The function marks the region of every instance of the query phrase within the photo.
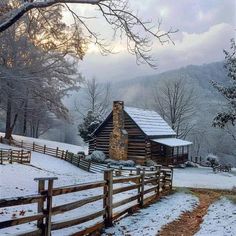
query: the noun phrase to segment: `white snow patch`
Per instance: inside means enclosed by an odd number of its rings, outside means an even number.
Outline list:
[[[234,185],[235,187],[236,185],[236,168],[232,168],[232,172],[222,172],[214,173],[212,169],[213,168],[204,167],[200,167],[198,168],[189,168],[179,169],[175,168],[174,170],[173,185],[175,187],[188,187],[201,188],[222,189],[232,189]]]
[[[197,236],[205,236],[209,235],[220,236],[224,235],[225,236],[235,236],[236,234],[236,204],[231,203],[228,199],[224,198],[222,198],[222,199],[214,203],[209,207],[207,215],[205,215],[204,220],[200,227],[201,227],[198,233],[194,234]]]
[[[34,142],[35,144],[43,146],[44,145],[51,148],[57,148],[57,147],[62,150],[69,150],[67,151],[74,153],[80,152],[84,151],[86,155],[88,152],[88,147],[86,146],[79,146],[65,143],[53,141],[41,139],[34,138],[17,135],[13,135],[13,138],[18,141],[20,142],[21,141],[31,144]],[[0,136],[5,136],[5,134],[0,132]]]
[[[114,226],[105,230],[104,236],[111,234],[117,236],[129,235],[136,236],[144,235],[147,236],[157,235],[158,231],[165,225],[179,218],[182,213],[186,211],[190,211],[196,206],[198,202],[198,198],[190,194],[180,193],[175,193],[175,194],[165,197],[158,202],[153,204],[146,208],[142,209],[138,212],[134,214],[124,218],[114,224]]]

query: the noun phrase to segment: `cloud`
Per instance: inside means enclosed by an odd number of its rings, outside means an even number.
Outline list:
[[[81,65],[80,71],[87,77],[91,77],[95,76],[100,80],[119,80],[147,74],[158,73],[164,71],[174,69],[191,64],[202,64],[225,59],[222,50],[228,48],[230,39],[235,36],[235,31],[232,25],[223,23],[210,27],[206,32],[198,33],[180,32],[181,36],[180,39],[176,40],[174,45],[166,45],[162,47],[154,47],[154,56],[158,58],[158,70],[155,71],[146,65],[137,66],[134,56],[129,55],[125,50],[118,54],[111,55],[104,57],[97,53],[92,53],[86,56],[84,61]]]

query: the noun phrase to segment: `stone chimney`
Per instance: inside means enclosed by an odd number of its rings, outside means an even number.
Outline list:
[[[110,158],[117,160],[127,160],[128,142],[128,134],[124,128],[124,102],[122,101],[114,101],[113,104],[113,128],[112,132],[110,136],[109,149],[109,154]]]

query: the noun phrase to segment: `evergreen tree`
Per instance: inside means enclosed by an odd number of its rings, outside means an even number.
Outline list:
[[[91,111],[88,111],[87,116],[84,117],[83,122],[78,126],[79,134],[83,139],[86,142],[90,139],[92,134],[101,123],[102,121],[99,117],[98,115]]]
[[[228,86],[223,85],[213,81],[212,83],[215,88],[222,94],[227,101],[227,105],[226,109],[221,112],[219,112],[216,116],[213,121],[213,126],[215,127],[219,127],[226,130],[233,138],[236,141],[235,131],[234,131],[236,123],[236,47],[235,40],[231,38],[231,52],[224,50],[225,58],[225,64],[224,66],[227,71],[228,79],[229,77],[230,82]]]

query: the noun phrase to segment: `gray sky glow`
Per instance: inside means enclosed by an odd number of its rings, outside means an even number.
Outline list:
[[[159,73],[167,70],[174,69],[191,64],[200,64],[223,60],[224,56],[221,50],[229,48],[230,38],[235,37],[236,21],[236,2],[233,0],[129,0],[135,11],[136,9],[143,19],[152,19],[154,22],[160,16],[163,21],[163,29],[167,30],[171,27],[180,31],[173,37],[176,45],[169,45],[161,46],[154,43],[153,50],[153,55],[157,58],[158,70],[154,70],[145,65],[137,65],[134,56],[129,55],[125,49],[125,45],[121,42],[115,42],[115,47],[120,48],[120,53],[107,56],[102,56],[95,47],[91,47],[84,59],[80,64],[80,70],[86,78],[90,78],[94,76],[100,81],[111,80],[119,80],[144,75]],[[102,20],[95,20],[91,22],[92,27],[108,39],[111,35],[110,27]],[[81,7],[77,9],[81,15],[94,15],[94,10],[91,6]]]

